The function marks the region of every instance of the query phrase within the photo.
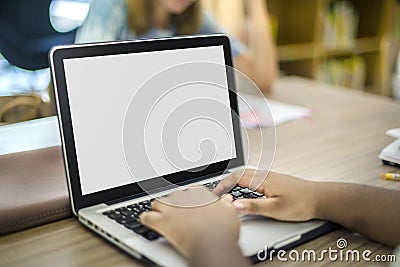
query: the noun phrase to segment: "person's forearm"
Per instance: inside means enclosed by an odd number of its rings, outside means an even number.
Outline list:
[[[219,238],[215,238],[215,236],[207,237],[207,234],[203,236],[202,240],[198,240],[194,249],[188,259],[189,266],[194,267],[212,266],[231,267],[239,266],[242,267],[250,266],[249,262],[243,257],[239,248],[237,244],[233,242],[226,240],[222,240]]]
[[[338,223],[371,239],[390,246],[394,246],[400,243],[400,209],[399,196],[400,192],[370,186],[344,183],[318,183],[316,187],[315,197],[316,205],[316,217]]]
[[[248,4],[249,26],[248,24],[247,35],[248,46],[251,54],[253,65],[253,77],[255,81],[263,91],[268,91],[272,86],[275,79],[277,67],[275,45],[274,47],[270,26],[270,22],[265,0],[251,0]]]

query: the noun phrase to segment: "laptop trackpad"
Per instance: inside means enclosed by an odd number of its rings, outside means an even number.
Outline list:
[[[271,248],[278,248],[294,242],[300,239],[302,234],[309,232],[323,225],[326,222],[316,220],[304,222],[282,222],[260,216],[245,215],[241,217],[242,221],[239,244],[245,256],[251,256],[257,254],[258,251],[266,247]]]

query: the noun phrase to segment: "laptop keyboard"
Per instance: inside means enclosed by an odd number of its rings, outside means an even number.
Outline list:
[[[139,217],[141,213],[147,211],[151,210],[151,200],[146,200],[141,202],[130,205],[112,210],[104,212],[103,215],[104,215],[129,229],[138,234],[151,241],[158,239],[161,235],[147,227],[141,224]],[[244,198],[261,198],[265,196],[262,194],[240,186],[237,186],[230,191],[230,193],[234,200]],[[210,190],[212,190],[217,186],[220,181],[211,182],[203,185]]]
[[[141,213],[146,211],[151,210],[151,200],[146,200],[141,202],[112,210],[102,213],[107,216],[111,219],[123,225],[127,228],[131,230],[149,240],[154,240],[161,236],[156,232],[145,226],[140,223],[139,217]]]
[[[264,195],[260,193],[254,191],[248,188],[242,187],[238,185],[235,186],[230,192],[230,193],[235,201],[236,199],[249,198],[260,198],[264,197]],[[216,181],[212,182],[204,184],[204,186],[211,190],[212,190],[217,186],[220,181]]]

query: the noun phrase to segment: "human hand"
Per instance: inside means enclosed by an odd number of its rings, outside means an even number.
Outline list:
[[[213,191],[220,196],[226,193],[237,184],[241,186],[249,188],[265,195],[267,198],[251,199],[239,199],[232,202],[236,208],[240,213],[261,215],[284,221],[305,221],[317,217],[317,197],[318,183],[300,179],[287,175],[270,172],[247,169],[248,170],[240,170],[225,178]]]
[[[161,234],[180,252],[187,258],[191,258],[199,247],[209,247],[210,245],[237,246],[239,236],[240,222],[238,218],[237,213],[231,203],[232,199],[228,197],[220,201],[215,194],[202,187],[189,187],[187,190],[175,192],[152,202],[152,210],[141,214],[141,223],[155,230]],[[207,245],[203,244],[207,241]]]

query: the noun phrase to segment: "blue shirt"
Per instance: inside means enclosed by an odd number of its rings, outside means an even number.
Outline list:
[[[75,41],[77,43],[82,43],[108,41],[142,39],[175,36],[176,32],[174,25],[170,25],[168,29],[162,29],[155,27],[153,27],[143,34],[138,36],[128,28],[127,8],[125,0],[93,0],[91,4],[89,12],[85,21],[78,31]],[[200,30],[195,34],[205,34],[222,33],[224,32],[218,25],[210,14],[204,11],[202,13],[202,24]],[[233,58],[245,52],[245,46],[234,38],[230,37]]]

